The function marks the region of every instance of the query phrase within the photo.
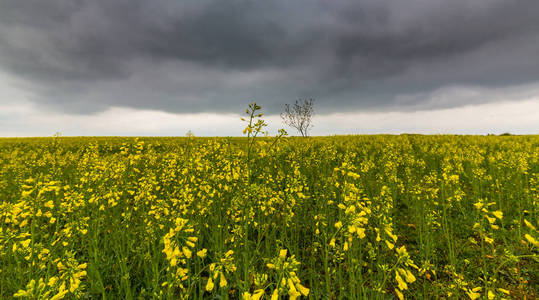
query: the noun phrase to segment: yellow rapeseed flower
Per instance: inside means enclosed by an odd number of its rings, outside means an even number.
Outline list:
[[[399,274],[398,272],[395,272],[395,279],[396,279],[398,284],[398,288],[401,290],[406,290],[408,287],[406,283]]]
[[[539,242],[533,237],[529,234],[525,234],[524,236],[526,240],[535,246],[535,247],[539,247]]]
[[[286,258],[287,254],[287,249],[282,249],[281,251],[280,249],[279,258],[284,259]]]
[[[208,279],[208,281],[205,287],[205,290],[208,291],[208,292],[213,290],[214,286],[213,279],[212,281],[211,275]]]
[[[199,251],[197,251],[197,256],[201,258],[204,258],[207,254],[207,249],[203,249]]]

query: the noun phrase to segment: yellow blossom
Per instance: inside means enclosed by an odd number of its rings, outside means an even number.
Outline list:
[[[533,230],[535,230],[535,226],[531,223],[525,219],[523,220],[525,224],[528,228],[529,228]]]
[[[536,247],[539,247],[539,242],[533,237],[529,234],[525,234],[524,236],[526,240]]]
[[[397,281],[398,285],[398,288],[401,290],[406,290],[408,288],[406,283],[401,277],[398,272],[395,272],[395,277]]]
[[[182,251],[183,253],[188,259],[191,258],[192,254],[191,250],[188,248],[184,246],[183,248],[182,246]]]
[[[222,287],[228,286],[227,285],[227,281],[223,273],[221,271],[220,276],[219,286]]]
[[[297,290],[304,296],[308,296],[310,290],[299,283],[297,283],[296,286]]]
[[[272,294],[271,296],[271,300],[278,300],[279,296],[278,291],[278,289],[275,289]]]
[[[199,251],[197,251],[197,256],[201,258],[204,258],[207,254],[207,249],[203,249]]]
[[[208,281],[205,288],[206,291],[212,291],[214,287],[214,285],[213,281],[211,277],[210,278],[209,276]]]

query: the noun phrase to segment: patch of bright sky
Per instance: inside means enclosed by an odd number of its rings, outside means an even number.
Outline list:
[[[184,136],[189,129],[197,136],[240,136],[245,125],[237,114],[199,113],[195,114],[176,114],[153,110],[143,110],[119,107],[111,107],[102,112],[89,115],[80,115],[44,110],[31,102],[21,86],[9,81],[0,74],[0,136],[6,137],[27,136],[50,136],[59,131],[65,136]],[[378,112],[352,112],[321,115],[316,115],[313,120],[312,135],[406,133],[437,134],[497,134],[508,132],[515,134],[539,134],[539,97],[524,93],[524,98],[443,109],[412,111]],[[278,115],[263,117],[270,126],[266,127],[270,135],[275,135],[278,129],[284,127]],[[292,136],[298,134],[292,129],[286,128]]]

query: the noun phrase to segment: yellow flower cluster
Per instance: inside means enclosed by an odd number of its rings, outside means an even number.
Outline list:
[[[229,250],[221,257],[217,263],[211,263],[209,266],[209,276],[205,288],[205,290],[209,292],[213,291],[216,287],[215,282],[218,282],[218,286],[221,288],[227,287],[228,283],[226,276],[235,272],[237,268],[234,263],[234,250]]]
[[[278,257],[271,259],[266,266],[273,271],[273,276],[276,280],[276,284],[271,295],[271,300],[277,300],[281,294],[288,294],[289,298],[293,300],[302,295],[307,297],[309,293],[309,289],[302,285],[300,280],[297,275],[298,268],[300,264],[295,258],[295,255],[288,256],[288,249],[281,249],[279,253]]]

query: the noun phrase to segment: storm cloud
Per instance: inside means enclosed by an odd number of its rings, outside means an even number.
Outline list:
[[[176,113],[238,113],[251,101],[259,101],[269,113],[278,113],[284,104],[300,97],[316,98],[317,113],[336,113],[348,111],[413,111],[460,107],[465,105],[507,100],[504,93],[480,92],[515,89],[531,95],[539,90],[539,0],[369,0],[365,1],[323,0],[272,1],[234,0],[223,1],[121,0],[66,1],[62,0],[0,1],[0,70],[18,81],[33,104],[51,110],[81,114],[93,114],[115,107],[146,109]]]

